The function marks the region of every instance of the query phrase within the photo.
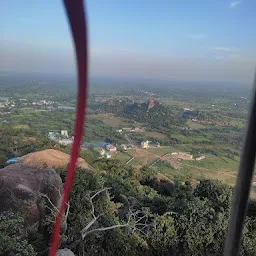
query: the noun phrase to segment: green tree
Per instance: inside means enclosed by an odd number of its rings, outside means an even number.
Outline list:
[[[223,248],[228,225],[228,217],[226,212],[218,212],[212,207],[211,203],[207,198],[203,199],[195,198],[194,200],[189,202],[186,208],[182,214],[176,217],[176,227],[178,235],[179,247],[181,250],[182,255],[193,255],[197,256],[210,255],[219,256],[223,254]]]
[[[161,256],[168,255],[172,255],[171,253],[175,251],[176,241],[176,233],[174,225],[174,221],[172,217],[171,218],[170,213],[166,212],[164,215],[160,216],[156,216],[153,222],[153,226],[151,232],[149,236],[149,245],[152,249],[152,255]]]
[[[11,212],[4,212],[0,214],[0,255],[12,255],[27,256],[31,256],[36,255],[36,254],[32,245],[28,243],[27,238],[27,234],[24,228],[24,222],[23,218],[18,215]]]
[[[205,180],[204,180],[200,182],[200,183],[196,188],[194,192],[194,195],[202,199],[207,198],[211,201],[212,205],[216,211],[222,211],[222,212],[226,211],[228,212],[230,210],[232,201],[232,188],[229,186],[220,182],[221,181]]]

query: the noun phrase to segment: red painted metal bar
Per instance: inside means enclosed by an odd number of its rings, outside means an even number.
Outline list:
[[[69,21],[70,27],[72,33],[76,55],[77,71],[78,82],[77,105],[77,109],[74,130],[75,131],[74,142],[72,148],[70,161],[67,172],[66,179],[64,187],[64,193],[61,205],[60,210],[56,218],[52,234],[52,240],[49,255],[51,256],[55,256],[57,250],[59,246],[60,234],[60,228],[63,215],[65,211],[66,206],[72,185],[73,180],[75,173],[76,163],[80,149],[80,145],[83,133],[83,128],[85,116],[85,109],[87,101],[88,73],[88,46],[87,29],[84,8],[83,4],[83,0],[63,0]]]

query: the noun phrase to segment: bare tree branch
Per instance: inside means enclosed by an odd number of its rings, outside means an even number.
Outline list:
[[[50,207],[46,205],[45,207],[50,210],[52,215],[54,218],[55,219],[55,218],[59,212],[59,208],[53,204],[49,197],[45,194],[41,193],[39,193],[39,195],[47,199],[47,200],[51,207]],[[67,207],[65,215],[63,217],[66,222],[67,220],[70,208],[70,206],[69,202],[65,205],[67,205]],[[56,221],[54,220],[51,220],[53,221],[47,220],[53,223]],[[60,189],[59,191],[59,192],[61,196]],[[61,197],[62,199],[62,196]]]
[[[126,223],[125,224],[121,224],[109,226],[107,227],[97,228],[90,230],[89,229],[96,221],[97,219],[103,215],[104,214],[101,214],[89,222],[89,224],[84,228],[80,231],[82,238],[83,241],[85,237],[91,234],[96,232],[100,232],[114,229],[118,228],[122,228],[127,227],[131,228],[132,232],[138,231],[146,236],[146,234],[143,230],[148,226],[147,222],[148,218],[143,212],[136,210],[135,212],[134,210],[129,208],[129,211],[127,215],[128,219]],[[139,217],[137,217],[139,214],[143,214],[143,216]],[[140,222],[144,219],[145,219],[145,222],[143,223]]]
[[[121,228],[130,226],[129,225],[129,223],[125,223],[127,224],[123,224],[115,225],[107,227],[94,229],[87,232],[82,233],[82,232],[81,230],[82,239],[83,239],[90,234],[97,232],[111,230],[117,228]]]

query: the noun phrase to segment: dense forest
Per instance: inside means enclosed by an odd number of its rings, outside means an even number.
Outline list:
[[[172,255],[219,256],[223,255],[223,248],[225,240],[231,206],[232,194],[232,188],[217,181],[203,180],[196,186],[188,181],[184,183],[177,182],[173,184],[163,182],[159,183],[155,181],[155,173],[150,171],[147,167],[143,167],[139,175],[130,167],[122,167],[117,160],[99,160],[94,174],[78,168],[69,202],[69,213],[67,217],[67,227],[62,232],[60,248],[68,248],[78,255],[156,255],[163,256]],[[16,213],[9,212],[0,214],[0,255],[33,255],[46,253],[49,246],[53,215],[49,219],[44,225],[44,232],[35,234],[23,232],[23,219]],[[255,242],[256,236],[256,225],[255,202],[250,202],[249,208],[239,255],[252,256],[256,254]],[[56,170],[64,179],[65,173],[64,168]],[[93,224],[88,228],[86,227],[89,223]]]

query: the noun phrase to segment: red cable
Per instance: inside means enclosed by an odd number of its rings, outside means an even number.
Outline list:
[[[77,104],[77,108],[75,124],[74,128],[75,132],[74,142],[72,148],[71,156],[66,177],[64,188],[64,193],[63,198],[61,204],[60,210],[56,218],[52,233],[52,238],[49,256],[55,256],[59,246],[60,234],[60,228],[63,215],[66,207],[75,173],[76,163],[80,149],[80,145],[83,133],[83,127],[85,115],[85,110],[87,99],[88,68],[88,64],[87,61],[88,57],[87,42],[87,30],[84,9],[83,0],[63,0],[66,10],[67,15],[69,20],[70,28],[72,32],[76,55],[77,67],[78,83]]]

